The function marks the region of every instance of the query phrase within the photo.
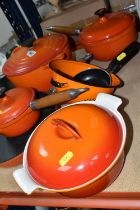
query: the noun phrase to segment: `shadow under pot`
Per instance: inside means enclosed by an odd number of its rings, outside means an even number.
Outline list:
[[[13,175],[18,184],[26,194],[30,194],[37,189],[44,189],[48,192],[57,192],[70,197],[86,197],[97,193],[103,190],[115,180],[119,174],[123,166],[124,160],[124,147],[126,139],[126,126],[122,116],[117,109],[122,102],[120,98],[108,94],[100,93],[97,97],[95,101],[90,101],[75,103],[64,107],[54,112],[41,122],[33,132],[28,140],[27,144],[26,144],[23,156],[23,168],[14,171]]]
[[[45,36],[34,41],[32,47],[19,46],[13,50],[11,55],[6,62],[3,67],[3,73],[11,82],[13,84],[17,87],[29,87],[33,88],[38,91],[42,92],[46,92],[50,89],[51,85],[50,81],[52,77],[52,72],[48,65],[49,62],[55,59],[61,58],[62,59],[64,58],[69,59],[72,57],[71,52],[67,36],[63,34],[48,34],[50,35],[45,35]]]

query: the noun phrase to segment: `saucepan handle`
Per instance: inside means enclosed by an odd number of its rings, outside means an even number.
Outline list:
[[[140,48],[140,43],[139,43],[136,41],[133,42],[129,45],[114,59],[113,59],[106,70],[107,71],[111,73],[116,73],[127,63],[139,52]]]
[[[79,35],[81,31],[81,29],[80,28],[76,28],[68,26],[48,26],[47,25],[46,30],[54,32],[62,33],[70,35]]]
[[[96,98],[96,99],[95,103],[99,105],[101,105],[107,108],[110,108],[111,110],[113,109],[117,110],[118,108],[122,103],[122,102],[121,98],[108,94],[104,93],[99,93]]]
[[[76,88],[78,89],[69,89],[56,93],[54,93],[54,94],[43,97],[30,102],[30,108],[33,110],[37,110],[41,108],[45,108],[51,106],[64,103],[77,97],[81,94],[89,90],[89,88],[78,88],[80,89]]]

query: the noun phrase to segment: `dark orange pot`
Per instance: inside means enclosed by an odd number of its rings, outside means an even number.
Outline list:
[[[51,60],[60,58],[63,59],[63,58],[70,59],[71,57],[71,53],[69,45],[67,36],[62,34],[53,34],[51,35],[46,35],[42,38],[37,39],[39,40],[34,41],[33,46],[29,48],[27,47],[17,47],[13,52],[3,67],[3,72],[12,83],[17,87],[29,87],[33,88],[38,91],[45,92],[49,90],[51,86],[52,71],[51,70],[48,66],[48,64]]]
[[[124,160],[124,148],[126,136],[126,128],[125,123],[120,113],[117,111],[118,107],[121,103],[121,99],[107,94],[102,93],[97,96],[96,101],[89,101],[72,104],[64,107],[49,115],[34,131],[31,135],[26,145],[23,157],[23,168],[14,172],[14,177],[21,188],[28,194],[32,193],[35,189],[39,188],[44,189],[49,192],[58,192],[71,197],[83,197],[92,195],[103,190],[114,181],[119,174],[122,168]]]

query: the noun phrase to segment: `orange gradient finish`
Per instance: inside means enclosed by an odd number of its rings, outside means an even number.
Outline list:
[[[84,29],[80,34],[79,38],[79,42],[84,46],[86,50],[94,55],[94,59],[104,61],[108,61],[113,59],[124,49],[137,38],[137,33],[136,29],[135,16],[132,14],[125,12],[112,12],[114,13],[109,13],[104,15],[103,17],[99,17],[98,19],[93,20],[92,24],[91,24]]]
[[[122,167],[123,158],[114,168],[114,172],[110,170],[106,177],[103,177],[96,182],[95,180],[110,166],[115,159],[122,145],[122,129],[120,123],[112,113],[92,104],[78,104],[62,108],[58,111],[57,111],[44,120],[38,127],[33,134],[29,143],[27,153],[27,160],[28,170],[33,179],[43,186],[50,189],[66,193],[71,194],[73,189],[76,194],[85,196],[84,189],[86,194],[91,194],[106,187],[112,181],[116,178]],[[60,135],[63,131],[65,135]],[[97,186],[94,190],[94,185]]]
[[[33,42],[33,46],[29,48],[30,47],[23,47],[25,46],[17,47],[13,52],[5,64],[3,68],[3,72],[12,83],[17,87],[31,87],[37,90],[38,91],[45,92],[49,90],[51,85],[50,81],[52,76],[52,72],[50,68],[49,69],[48,64],[51,60],[58,59],[64,59],[62,58],[70,59],[71,57],[71,52],[67,36],[63,34],[53,34],[49,35],[45,35],[44,37],[40,38]]]
[[[100,87],[90,86],[67,78],[55,72],[55,69],[57,69],[73,77],[80,72],[86,69],[90,68],[94,68],[98,69],[100,67],[97,67],[97,66],[85,63],[76,61],[60,60],[55,60],[50,63],[50,67],[53,71],[53,80],[60,83],[65,83],[63,87],[55,87],[58,92],[61,91],[71,88],[89,88],[89,91],[86,92],[81,94],[75,99],[74,99],[67,103],[71,103],[79,101],[88,100],[94,100],[96,97],[98,93],[105,93],[112,94],[115,90],[117,87],[121,85],[121,81],[116,75],[112,74],[111,75],[112,82],[112,86],[108,87]]]

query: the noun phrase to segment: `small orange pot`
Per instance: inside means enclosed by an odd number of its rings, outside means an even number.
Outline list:
[[[48,66],[48,64],[51,60],[60,58],[63,59],[63,58],[70,59],[71,57],[71,53],[69,45],[67,36],[62,34],[54,34],[50,35],[47,35],[42,38],[37,39],[39,40],[34,41],[33,45],[31,48],[25,47],[17,47],[13,52],[3,67],[3,72],[12,83],[17,87],[30,87],[35,89],[38,91],[45,92],[49,90],[51,86],[51,83],[50,83],[52,75],[52,71],[51,70]]]
[[[24,133],[34,126],[37,121],[38,120],[40,115],[40,111],[32,111],[29,105],[31,101],[35,99],[35,92],[33,89],[29,88],[14,88],[5,92],[5,96],[2,98],[0,98],[0,113],[1,111],[0,118],[0,133],[8,137],[11,137],[18,136]]]
[[[0,134],[4,135],[8,137],[14,137],[23,134],[35,125],[35,124],[39,118],[40,114],[40,113],[39,109],[63,103],[77,97],[80,93],[81,94],[89,89],[71,89],[58,93],[42,97],[42,98],[34,100],[35,96],[35,91],[31,88],[24,87],[20,88],[14,88],[10,90],[6,91],[4,97],[0,97]]]
[[[32,193],[35,189],[39,188],[44,189],[49,192],[58,192],[71,197],[83,197],[92,195],[103,190],[115,180],[122,168],[124,161],[124,149],[126,137],[126,128],[125,123],[120,113],[117,111],[118,107],[121,103],[121,99],[107,94],[101,93],[97,96],[96,101],[90,101],[75,103],[64,107],[54,112],[41,122],[31,135],[25,147],[23,158],[23,168],[16,170],[14,174],[15,179],[24,192],[28,194]]]

